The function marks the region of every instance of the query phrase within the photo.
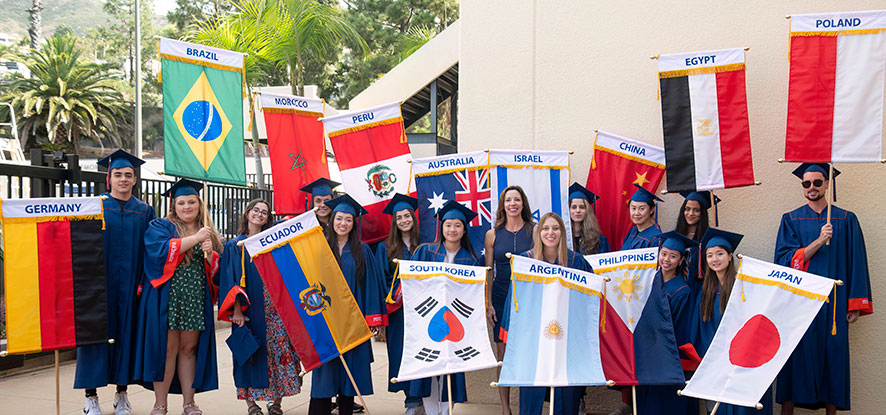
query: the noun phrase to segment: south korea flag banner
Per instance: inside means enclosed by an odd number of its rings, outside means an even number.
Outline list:
[[[497,365],[497,360],[492,351],[486,323],[485,296],[486,268],[482,267],[417,261],[399,261],[399,277],[402,289],[404,316],[404,338],[402,358],[397,380],[404,381],[489,368]]]
[[[731,294],[719,327],[702,362],[684,390],[683,395],[747,407],[755,406],[790,356],[833,289],[837,281],[808,273],[758,260],[745,256],[741,260]]]

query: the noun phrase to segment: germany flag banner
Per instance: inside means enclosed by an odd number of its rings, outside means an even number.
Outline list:
[[[88,198],[48,198],[1,200],[0,218],[2,222],[4,257],[7,333],[7,352],[12,355],[71,348],[108,341],[106,282],[105,278],[102,198]]]

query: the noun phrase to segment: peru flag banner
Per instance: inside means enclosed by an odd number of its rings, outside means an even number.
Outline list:
[[[585,256],[597,275],[610,278],[607,284],[605,322],[600,328],[601,345],[600,349],[603,368],[607,378],[614,381],[616,385],[681,385],[685,382],[673,328],[669,305],[661,279],[655,278],[658,248],[640,249]]]
[[[86,198],[45,198],[2,200],[2,220],[5,282],[7,351],[11,354],[22,354],[71,348],[108,342],[106,283],[105,279],[102,199],[98,197]]]
[[[342,114],[323,119],[340,170],[345,191],[366,209],[369,213],[362,217],[362,241],[369,243],[376,242],[386,238],[390,230],[391,217],[382,213],[387,201],[397,193],[407,194],[410,180],[410,163],[411,155],[406,136],[399,103],[395,102],[359,111]]]
[[[486,267],[415,261],[400,261],[398,278],[401,285],[404,304],[404,333],[402,358],[397,381],[404,381],[483,369],[497,366],[498,362],[493,353],[486,323],[485,304]]]
[[[655,193],[665,173],[665,154],[662,148],[602,131],[597,131],[595,140],[591,166],[589,172],[586,187],[601,197],[596,202],[597,216],[606,220],[599,220],[602,234],[607,237],[613,250],[619,250],[631,225],[628,207],[628,202],[636,189],[633,185],[635,183]]]
[[[387,316],[364,316],[327,242],[314,212],[309,211],[244,240],[245,247],[255,264],[305,370],[310,371],[363,343],[372,337],[368,324],[376,325],[382,322]]]
[[[800,162],[877,162],[881,161],[884,100],[884,77],[886,73],[886,10],[856,12],[792,15],[790,38],[790,68],[785,160]]]
[[[660,83],[662,115],[667,173],[667,188],[669,192],[713,190],[754,184],[753,166],[749,131],[745,76],[745,53],[743,48],[663,55],[657,59]]]
[[[329,178],[323,123],[318,119],[323,117],[324,103],[321,99],[308,98],[296,96],[261,93],[261,105],[267,131],[272,174],[274,185],[274,210],[277,214],[286,215],[305,212],[311,195],[298,189],[319,178]]]
[[[688,384],[682,391],[683,395],[748,407],[756,405],[794,350],[834,287],[834,280],[744,256],[741,261],[728,305],[706,355]]]

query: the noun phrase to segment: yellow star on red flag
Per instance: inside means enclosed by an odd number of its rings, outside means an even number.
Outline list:
[[[647,183],[650,182],[646,177],[647,176],[647,172],[643,172],[642,174],[636,171],[635,176],[636,174],[636,179],[633,183],[638,185],[643,186]]]

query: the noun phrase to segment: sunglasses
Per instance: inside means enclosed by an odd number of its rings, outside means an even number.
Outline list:
[[[816,187],[820,187],[823,185],[824,181],[821,179],[817,179],[812,181],[806,180],[801,182],[803,188],[807,189],[813,186]]]

